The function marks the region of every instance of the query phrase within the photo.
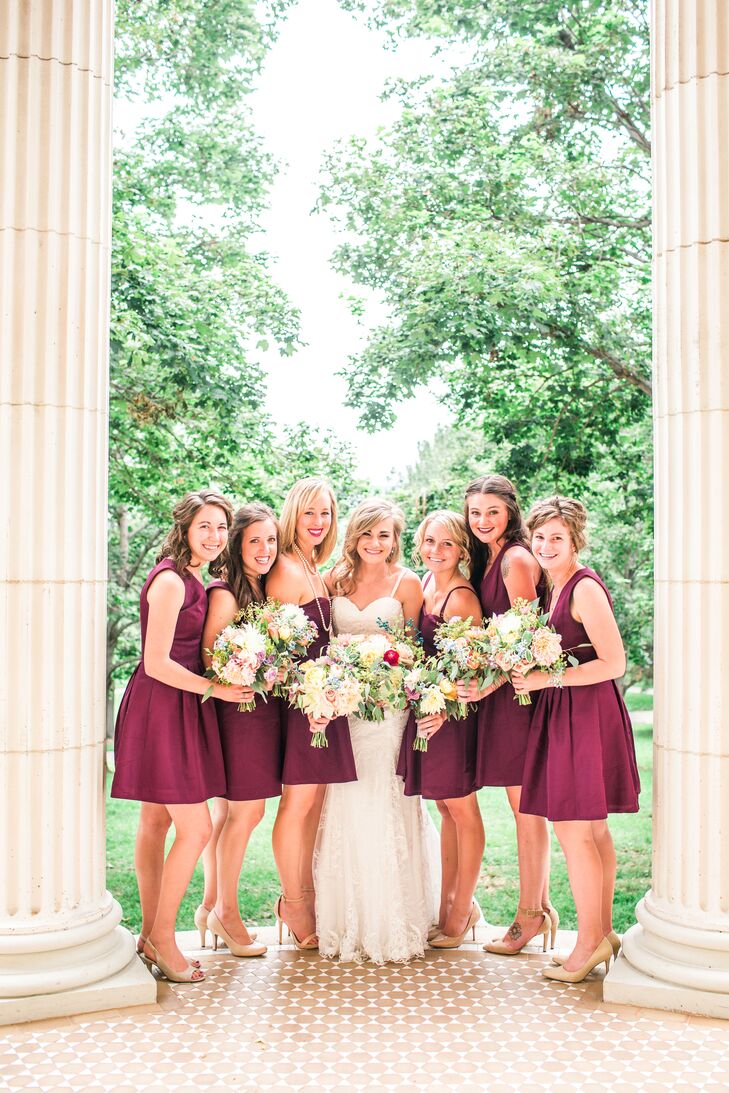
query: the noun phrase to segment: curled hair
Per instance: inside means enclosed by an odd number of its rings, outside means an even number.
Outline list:
[[[173,508],[172,513],[174,524],[164,541],[156,560],[156,564],[169,557],[174,563],[178,574],[182,576],[190,563],[192,555],[188,540],[188,531],[197,512],[206,505],[216,506],[224,512],[228,529],[231,525],[233,514],[231,503],[219,493],[211,488],[188,492]],[[227,563],[227,547],[216,559],[209,563],[208,570],[210,575],[216,577],[221,575]]]
[[[580,501],[564,497],[559,494],[552,497],[540,500],[533,504],[526,520],[527,527],[531,536],[541,526],[553,519],[560,519],[567,527],[574,550],[578,553],[587,546],[586,526],[587,520],[587,511],[585,507]]]
[[[391,519],[393,523],[393,545],[386,560],[389,565],[399,561],[401,550],[400,543],[405,521],[403,511],[391,502],[381,499],[368,499],[359,504],[351,515],[346,529],[341,558],[336,563],[331,572],[332,587],[337,595],[349,595],[354,589],[359,560],[356,548],[360,537],[385,519]]]
[[[272,521],[275,527],[278,541],[280,533],[277,519],[273,511],[265,503],[253,502],[240,507],[234,515],[228,543],[228,556],[226,568],[226,579],[236,600],[239,610],[247,607],[256,597],[256,589],[245,572],[242,559],[242,543],[245,529],[254,523],[266,520]],[[265,587],[265,576],[262,583]]]
[[[313,548],[313,559],[315,563],[322,564],[330,557],[335,546],[337,537],[337,508],[336,501],[331,485],[324,479],[313,475],[299,480],[291,488],[286,496],[281,510],[279,551],[280,555],[291,553],[296,540],[296,524],[299,516],[321,493],[329,496],[331,511],[331,527],[321,542]]]
[[[414,543],[413,556],[416,561],[422,561],[421,549],[429,526],[433,523],[439,523],[444,527],[454,543],[461,551],[458,568],[467,579],[470,575],[470,559],[471,549],[467,523],[462,515],[451,510],[440,509],[429,513],[420,524],[414,536]]]
[[[470,526],[469,513],[469,498],[475,495],[489,494],[498,497],[506,506],[508,514],[507,524],[503,537],[506,543],[517,543],[528,547],[528,536],[515,488],[509,479],[502,475],[494,474],[482,476],[472,481],[466,488],[464,502],[464,517],[466,522],[470,548],[471,582],[478,592],[488,563],[488,548],[474,534]]]

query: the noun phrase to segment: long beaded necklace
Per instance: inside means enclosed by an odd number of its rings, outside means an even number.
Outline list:
[[[321,605],[320,598],[317,594],[313,580],[313,576],[319,576],[325,594],[325,598],[329,600],[328,592],[323,580],[316,567],[308,563],[303,553],[294,541],[293,549],[297,555],[304,569],[305,574],[312,593],[313,598],[317,605],[322,625],[322,630],[326,632],[331,636],[332,624],[330,608],[330,619],[329,624],[325,623],[325,619]]]

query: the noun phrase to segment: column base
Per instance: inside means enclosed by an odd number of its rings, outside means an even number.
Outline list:
[[[603,998],[605,1002],[623,1004],[719,1018],[729,1019],[729,994],[699,990],[654,978],[632,966],[621,952],[603,982]]]
[[[155,978],[135,955],[126,967],[105,979],[86,985],[50,994],[42,994],[0,999],[0,1026],[50,1018],[64,1017],[103,1010],[151,1004],[157,1001],[157,982]]]

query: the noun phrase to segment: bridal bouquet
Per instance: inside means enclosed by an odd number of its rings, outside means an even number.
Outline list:
[[[211,666],[206,675],[224,684],[246,686],[265,699],[270,690],[275,694],[281,694],[281,680],[290,674],[296,657],[303,655],[317,634],[317,628],[299,607],[268,600],[263,603],[252,603],[238,614],[233,621],[220,632],[213,645]],[[239,712],[249,712],[255,708],[255,700],[238,705]],[[212,688],[204,696],[203,702],[210,695]]]
[[[447,719],[463,717],[467,714],[467,705],[458,701],[456,685],[439,670],[434,659],[430,658],[421,664],[417,665],[405,674],[403,682],[404,691],[409,705],[417,719],[440,713],[444,713]],[[428,748],[428,738],[417,731],[412,750],[425,752]]]
[[[530,602],[524,599],[517,599],[509,610],[499,615],[492,616],[486,627],[491,649],[491,661],[495,670],[509,679],[512,672],[517,670],[524,674],[536,668],[546,670],[555,686],[561,686],[561,678],[568,665],[577,666],[577,659],[563,651],[560,636],[548,623],[548,614],[539,612],[538,600]],[[515,695],[521,705],[532,704],[529,693]]]
[[[329,656],[325,655],[296,665],[289,688],[289,703],[315,719],[327,718],[331,720],[340,716],[345,716],[358,710],[362,700],[361,688],[355,674]],[[311,746],[320,748],[329,746],[325,730],[312,733]]]
[[[388,712],[407,709],[408,702],[404,687],[404,674],[422,659],[422,651],[416,642],[405,634],[405,630],[395,630],[383,623],[383,632],[362,635],[341,634],[334,638],[328,648],[329,657],[353,676],[360,686],[361,698],[357,714],[363,721],[382,721]]]
[[[498,680],[502,673],[493,666],[491,655],[491,642],[486,629],[482,626],[476,626],[470,617],[465,619],[455,616],[437,627],[434,638],[437,653],[436,666],[447,680],[468,683],[475,681],[480,692]],[[465,716],[465,710],[458,716]]]

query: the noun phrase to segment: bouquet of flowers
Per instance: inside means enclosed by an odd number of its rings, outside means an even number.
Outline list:
[[[388,712],[407,709],[408,702],[403,685],[405,672],[413,667],[422,657],[422,651],[419,645],[402,630],[395,630],[378,618],[378,625],[382,625],[384,632],[363,635],[341,634],[334,638],[328,648],[329,657],[353,675],[360,686],[361,700],[356,715],[366,721],[381,721]]]
[[[461,680],[467,684],[474,680],[481,692],[499,679],[502,673],[494,668],[491,657],[491,644],[486,628],[474,625],[471,616],[465,619],[455,616],[436,628],[434,639],[437,651],[436,666],[446,679],[452,681]],[[465,706],[459,716],[465,716]]]
[[[553,686],[560,686],[562,677],[567,666],[577,666],[577,659],[563,651],[560,636],[548,623],[548,614],[539,612],[538,600],[531,602],[524,599],[517,599],[509,610],[490,619],[486,628],[491,647],[491,660],[494,668],[508,679],[514,670],[525,674],[536,668],[548,671]],[[521,705],[532,704],[529,693],[515,695]]]
[[[273,655],[277,670],[277,680],[273,688],[273,694],[279,695],[283,694],[283,689],[296,661],[301,659],[318,634],[318,629],[299,606],[280,602],[270,598],[263,602],[253,602],[242,612],[240,617],[257,628],[266,638],[268,651]]]
[[[443,675],[432,657],[405,673],[403,685],[408,703],[417,719],[440,713],[444,713],[447,719],[466,716],[467,704],[460,702],[457,697],[457,689],[455,683]],[[417,731],[412,750],[425,752],[428,748],[428,738]]]
[[[269,692],[281,694],[281,677],[287,677],[291,672],[295,657],[303,655],[318,633],[316,627],[299,607],[268,600],[263,603],[254,603],[245,608],[218,635],[213,645],[211,666],[206,675],[224,684],[248,686],[266,701]],[[239,712],[249,712],[255,708],[255,699],[238,705]],[[211,687],[202,700],[208,699]]]
[[[354,673],[345,666],[325,655],[318,658],[301,663],[295,668],[293,679],[289,688],[289,703],[315,719],[326,718],[330,719],[356,712],[363,698],[360,685]],[[328,747],[326,730],[312,733],[311,747]]]

